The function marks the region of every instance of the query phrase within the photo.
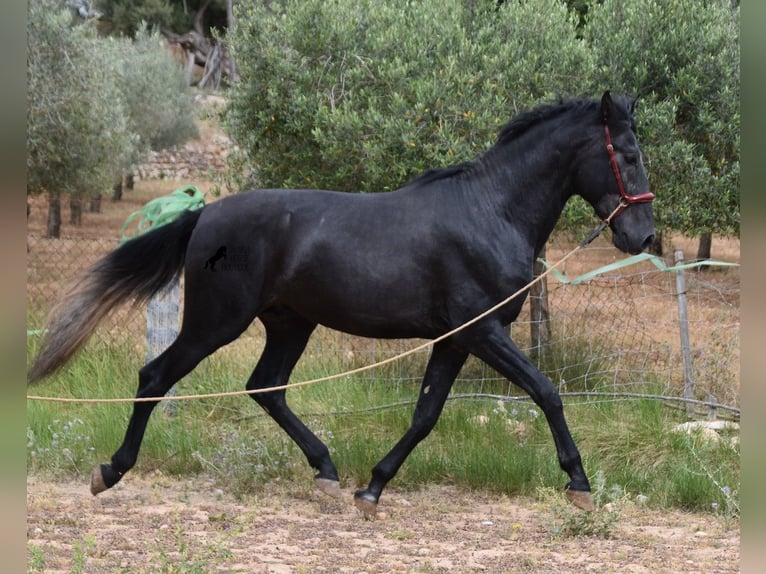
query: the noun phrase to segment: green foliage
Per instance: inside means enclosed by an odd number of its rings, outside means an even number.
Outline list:
[[[101,19],[106,24],[105,28],[113,35],[122,36],[133,38],[143,25],[147,23],[157,27],[166,28],[172,23],[174,12],[171,0],[99,0],[97,5],[102,14]]]
[[[592,497],[596,510],[592,512],[584,512],[570,504],[562,497],[560,492],[550,487],[542,487],[538,489],[537,494],[538,499],[550,513],[549,527],[552,538],[587,536],[607,538],[611,536],[621,516],[622,509],[630,504],[630,500],[619,485],[607,486],[606,478],[603,472],[597,472],[592,481]]]
[[[240,147],[238,180],[241,185],[316,187],[345,190],[377,191],[394,189],[425,169],[471,159],[494,142],[497,129],[512,116],[533,103],[560,93],[575,94],[580,91],[580,75],[591,66],[586,45],[575,37],[575,20],[558,0],[541,0],[497,7],[494,2],[465,3],[457,0],[391,3],[332,0],[289,1],[277,6],[251,0],[237,4],[237,27],[229,39],[243,81],[234,87],[226,119],[229,131]]]
[[[100,26],[105,33],[134,39],[144,25],[183,34],[194,28],[194,18],[200,9],[204,9],[204,17],[202,25],[218,29],[226,25],[226,0],[98,0],[97,7],[101,13]]]
[[[660,226],[693,235],[705,232],[738,235],[740,222],[739,194],[739,139],[740,123],[739,100],[739,7],[726,0],[683,2],[672,0],[638,0],[631,2],[606,0],[591,6],[585,31],[589,41],[598,55],[599,66],[594,78],[596,86],[609,82],[615,90],[642,95],[638,117],[639,135],[648,160],[652,188],[657,193],[656,212]]]

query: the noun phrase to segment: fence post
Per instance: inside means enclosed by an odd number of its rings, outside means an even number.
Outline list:
[[[689,333],[686,291],[684,270],[680,269],[676,271],[676,283],[681,345],[681,352],[683,368],[684,385],[683,395],[684,399],[694,399],[694,382],[692,378],[692,364]],[[684,260],[683,251],[679,249],[674,251],[674,259],[676,266],[683,264]],[[693,417],[695,411],[693,403],[686,402],[686,413],[689,418]]]
[[[148,362],[160,354],[174,341],[178,334],[179,326],[180,296],[180,282],[178,277],[148,301],[146,316],[147,320],[146,337],[146,361]],[[168,414],[175,414],[175,401],[164,401],[162,406]],[[171,388],[166,396],[175,396],[175,388]]]

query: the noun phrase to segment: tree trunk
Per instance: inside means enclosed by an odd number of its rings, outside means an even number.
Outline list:
[[[90,207],[89,211],[92,213],[101,213],[101,203],[102,195],[98,194],[90,199]]]
[[[532,355],[538,358],[549,345],[551,340],[551,331],[550,314],[547,281],[547,276],[530,288],[530,328]],[[536,259],[539,258],[545,258],[546,250],[545,245],[536,257],[534,265],[534,276],[537,277],[545,271],[545,267]]]
[[[70,197],[70,224],[74,226],[80,226],[82,223],[82,198],[74,195]]]
[[[46,238],[60,238],[61,220],[61,208],[60,197],[54,193],[49,193],[48,206],[47,233]]]
[[[712,233],[702,233],[699,238],[698,248],[696,260],[699,261],[711,259],[712,239]],[[703,265],[696,268],[696,270],[700,271],[710,268],[706,265]]]
[[[712,233],[704,233],[699,237],[699,241],[697,255],[697,259],[698,261],[712,258],[711,257],[712,239]]]
[[[123,187],[123,182],[121,176],[118,181],[114,184],[113,189],[112,201],[119,201],[122,199]]]
[[[662,231],[656,231],[655,237],[649,249],[650,253],[659,257],[663,256],[663,235]]]
[[[135,176],[133,172],[129,172],[125,177],[125,188],[128,190],[133,190],[134,186]]]
[[[233,0],[226,0],[227,27],[227,32],[233,30],[234,25],[233,6]]]
[[[185,52],[185,79],[186,83],[190,86],[195,83],[194,71],[196,62],[194,52],[188,48]]]

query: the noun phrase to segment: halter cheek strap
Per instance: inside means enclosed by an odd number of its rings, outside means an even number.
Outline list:
[[[607,121],[605,118],[604,125],[606,147],[609,157],[610,164],[615,177],[620,195],[620,202],[616,210],[605,220],[607,224],[627,207],[632,204],[653,202],[655,195],[650,191],[634,195],[629,195],[625,190],[619,167],[616,158]]]
[[[611,221],[630,205],[638,203],[648,203],[654,201],[655,195],[650,191],[635,195],[629,195],[625,190],[618,163],[616,159],[607,120],[605,116],[604,125],[606,147],[609,157],[610,164],[615,177],[620,195],[620,200],[617,206],[607,217],[603,219],[599,226],[590,233],[588,237],[579,244],[582,247],[589,244],[608,226]]]

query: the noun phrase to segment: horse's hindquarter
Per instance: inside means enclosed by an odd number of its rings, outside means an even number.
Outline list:
[[[288,307],[316,323],[347,332],[370,337],[434,337],[500,299],[492,289],[494,261],[491,254],[480,252],[480,230],[465,229],[465,216],[458,207],[432,201],[424,194],[377,194],[361,195],[319,191],[261,190],[230,197],[208,206],[190,246],[187,266],[197,271],[186,276],[209,284],[222,297],[235,298],[246,292],[252,297],[257,313],[274,306]],[[204,268],[206,260],[226,245],[226,260],[220,260],[217,275]]]

